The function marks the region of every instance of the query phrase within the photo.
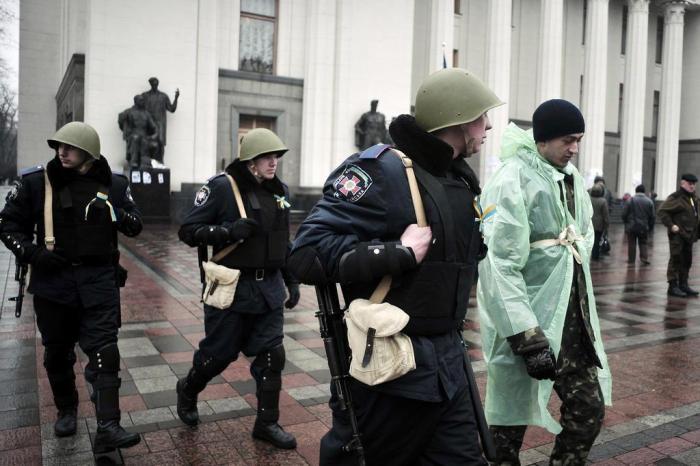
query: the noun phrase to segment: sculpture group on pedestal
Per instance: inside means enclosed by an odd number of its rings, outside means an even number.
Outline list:
[[[172,104],[167,94],[158,90],[159,79],[153,77],[149,79],[151,89],[134,97],[134,105],[120,113],[118,117],[118,124],[123,133],[123,137],[126,142],[126,158],[128,165],[132,168],[162,166],[164,159],[164,149],[166,144],[167,124],[167,111],[176,112],[179,95],[179,88],[175,93],[175,97]]]

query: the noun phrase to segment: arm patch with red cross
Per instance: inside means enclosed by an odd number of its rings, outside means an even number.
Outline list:
[[[348,165],[333,183],[333,195],[335,198],[345,200],[349,202],[354,203],[361,199],[371,186],[373,181],[371,177],[366,172],[356,165]]]

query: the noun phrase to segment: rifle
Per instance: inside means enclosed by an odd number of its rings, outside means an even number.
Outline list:
[[[361,436],[348,385],[349,375],[349,349],[346,330],[343,320],[343,313],[340,307],[335,283],[330,282],[325,284],[315,286],[319,306],[319,310],[315,314],[319,322],[320,333],[323,340],[331,377],[331,382],[335,387],[341,410],[347,410],[353,434],[350,442],[342,447],[345,452],[356,452],[359,466],[365,466],[364,452],[361,440]]]
[[[18,318],[21,316],[24,296],[25,293],[26,277],[28,270],[28,264],[15,259],[16,266],[15,273],[15,279],[19,285],[18,295],[14,297],[9,298],[8,301],[15,301],[15,317]],[[1,317],[1,311],[0,313],[0,319]]]
[[[472,405],[475,416],[482,448],[484,455],[489,462],[496,462],[496,447],[487,422],[485,416],[481,402],[480,396],[476,382],[474,373],[468,353],[468,346],[462,335],[461,329],[460,336],[464,350],[465,366],[466,374],[472,401]],[[463,327],[464,321],[462,321],[462,329]]]

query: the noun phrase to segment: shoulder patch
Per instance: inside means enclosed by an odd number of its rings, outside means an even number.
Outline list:
[[[44,168],[41,164],[36,166],[31,167],[21,170],[19,174],[23,177],[33,173],[39,172],[44,170]]]
[[[207,201],[210,195],[210,189],[208,185],[203,185],[197,193],[194,200],[194,206],[197,207],[204,205]]]
[[[130,187],[131,186],[127,185],[125,192],[126,197],[129,201],[133,203],[135,202],[133,198],[131,192]]]
[[[16,199],[18,195],[21,188],[22,184],[20,180],[16,181],[14,181],[12,187],[6,196],[6,202],[10,202]]]
[[[391,146],[387,144],[377,144],[370,147],[361,153],[359,159],[375,159],[379,157],[383,153],[387,150],[391,148]]]
[[[348,165],[333,183],[333,197],[354,203],[361,199],[371,186],[373,182],[372,178],[363,170],[359,166],[353,165]]]

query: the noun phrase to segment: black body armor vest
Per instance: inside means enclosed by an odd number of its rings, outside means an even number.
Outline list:
[[[56,252],[68,259],[75,262],[87,260],[99,263],[110,263],[116,251],[115,235],[115,227],[111,217],[110,209],[103,200],[98,199],[91,204],[86,215],[86,208],[99,192],[106,194],[110,191],[94,180],[80,176],[58,191],[54,190],[53,201],[53,210],[54,232],[56,240]]]
[[[280,208],[273,193],[256,184],[249,190],[242,193],[248,217],[255,219],[258,223],[259,227],[255,234],[245,240],[231,253],[220,261],[221,265],[232,268],[239,269],[253,268],[260,269],[277,269],[285,266],[289,237],[289,208]]]
[[[430,335],[441,334],[460,327],[466,315],[470,292],[476,269],[476,258],[480,245],[479,225],[475,220],[473,205],[473,194],[466,188],[463,180],[433,177],[419,167],[414,170],[422,188],[421,193],[433,235],[436,240],[431,246],[425,258],[416,270],[395,279],[395,284],[385,300],[403,310],[411,317],[403,332],[409,335]]]

